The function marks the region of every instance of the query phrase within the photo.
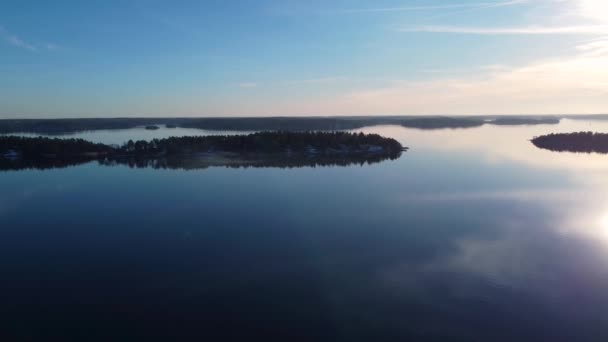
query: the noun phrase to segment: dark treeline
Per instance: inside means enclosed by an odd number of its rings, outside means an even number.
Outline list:
[[[0,170],[48,169],[69,167],[92,161],[115,152],[115,148],[102,144],[97,144],[81,139],[63,139],[42,137],[32,138],[13,136],[0,136]]]
[[[130,141],[118,148],[119,154],[138,155],[168,155],[213,152],[230,152],[242,154],[257,153],[310,153],[335,154],[346,153],[350,154],[374,152],[390,155],[399,154],[403,149],[400,143],[393,139],[374,134],[339,132],[262,132],[245,135],[227,136],[196,136],[174,137],[149,141]]]
[[[128,165],[132,167],[147,167],[177,169],[198,169],[213,166],[248,167],[286,167],[367,164],[400,157],[403,147],[396,140],[372,134],[337,132],[264,132],[246,135],[232,136],[177,137],[147,141],[130,141],[120,146],[113,146],[92,143],[81,139],[57,139],[41,137],[33,138],[10,136],[0,137],[0,169],[11,170],[34,168],[42,169],[64,167],[97,160],[101,165]]]
[[[122,119],[108,118],[101,118],[97,119],[22,119],[0,120],[0,133],[8,134],[11,133],[27,133],[46,134],[50,135],[57,134],[64,134],[97,130],[106,130],[125,129],[154,124],[158,119],[140,118],[126,118]]]
[[[210,130],[257,131],[330,131],[356,129],[368,126],[383,125],[398,125],[409,128],[428,129],[459,128],[477,127],[486,124],[517,124],[558,123],[560,118],[516,117],[419,117],[397,116],[368,116],[364,117],[277,117],[255,118],[123,118],[91,119],[28,119],[0,120],[0,133],[7,134],[11,133],[64,134],[97,130],[103,130],[126,129],[140,127],[152,127],[157,126],[191,128]]]
[[[38,158],[18,159],[12,160],[3,158],[0,155],[0,171],[9,171],[32,170],[44,170],[66,168],[81,165],[95,160],[95,158],[87,157],[54,158]]]
[[[580,114],[576,115],[566,115],[562,117],[567,118],[573,120],[594,120],[603,121],[608,120],[608,114]]]
[[[483,125],[487,123],[480,119],[465,118],[437,117],[435,118],[415,118],[404,120],[399,121],[398,124],[404,127],[412,128],[425,129],[429,130],[432,129],[455,128],[467,128],[478,127]]]
[[[594,152],[603,154],[608,153],[608,134],[604,133],[582,132],[578,132],[574,133],[564,133],[544,135],[532,139],[532,143],[537,147],[553,151],[566,152],[573,152],[590,153]]]
[[[88,154],[104,154],[111,153],[116,150],[112,147],[107,145],[94,143],[81,139],[64,139],[43,137],[29,138],[31,137],[8,136],[0,136],[0,154],[5,154],[11,151],[16,152],[23,156],[31,157],[48,156],[80,156]]]
[[[498,118],[490,122],[495,125],[511,126],[524,125],[529,125],[550,124],[556,124],[560,123],[560,119],[555,117],[541,118],[530,118],[508,117],[503,118]]]

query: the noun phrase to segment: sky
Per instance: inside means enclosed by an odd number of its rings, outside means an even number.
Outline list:
[[[255,0],[163,1],[155,0],[55,1],[5,0],[0,2],[0,118],[207,116],[404,115],[550,114],[585,114],[608,113],[608,0],[333,0]]]

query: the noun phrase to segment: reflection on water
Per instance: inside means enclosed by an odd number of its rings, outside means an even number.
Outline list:
[[[565,153],[558,155],[549,151],[535,148],[530,140],[534,137],[552,133],[567,133],[585,131],[601,132],[608,133],[608,121],[569,120],[564,119],[557,125],[515,126],[493,126],[489,125],[476,128],[466,129],[427,131],[411,129],[404,129],[397,126],[387,126],[381,127],[383,134],[394,137],[402,143],[407,142],[406,146],[410,146],[417,149],[447,151],[463,151],[478,152],[485,161],[491,162],[511,161],[541,167],[575,170],[579,169],[590,170],[608,170],[608,158],[601,155],[589,155],[583,156],[573,153]],[[379,127],[370,127],[356,131],[368,132],[378,132]]]
[[[201,170],[213,167],[242,168],[290,168],[313,167],[343,167],[357,165],[361,166],[374,164],[389,160],[394,160],[400,157],[401,153],[394,155],[387,155],[372,153],[363,154],[311,155],[295,155],[289,156],[284,154],[274,155],[255,154],[245,155],[215,154],[191,156],[157,157],[123,157],[99,159],[95,157],[71,157],[66,159],[60,158],[40,158],[32,159],[20,158],[12,160],[0,158],[0,171],[39,170],[57,169],[71,167],[96,161],[101,166],[126,166],[133,168],[169,169],[192,170]]]
[[[0,174],[0,290],[2,303],[0,331],[5,340],[111,340],[120,335],[129,340],[230,339],[364,341],[605,341],[608,337],[608,199],[607,156],[553,153],[537,149],[528,140],[539,134],[588,130],[608,132],[608,123],[564,120],[560,125],[515,127],[486,126],[469,129],[426,131],[388,126],[363,129],[398,139],[405,146],[413,147],[402,158],[368,167],[209,169],[203,173],[118,167],[101,167],[95,163],[46,171],[30,170]]]
[[[321,167],[334,167],[361,166],[374,164],[389,160],[394,160],[400,157],[401,153],[397,155],[363,154],[341,155],[303,155],[297,156],[275,155],[257,155],[256,154],[243,156],[224,156],[212,155],[208,157],[177,157],[155,158],[119,158],[111,160],[103,160],[99,161],[99,165],[110,166],[115,166],[124,165],[135,168],[170,169],[193,170],[199,170],[214,167],[241,168],[284,168]]]

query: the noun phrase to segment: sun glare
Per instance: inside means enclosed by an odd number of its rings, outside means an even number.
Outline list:
[[[598,225],[600,230],[600,234],[601,234],[604,236],[608,236],[608,213],[603,214],[598,221]]]
[[[596,19],[603,22],[608,22],[608,0],[580,0],[580,9],[583,15],[587,17]]]

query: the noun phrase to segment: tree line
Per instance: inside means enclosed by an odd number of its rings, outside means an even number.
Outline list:
[[[119,147],[118,151],[122,154],[160,154],[167,155],[209,152],[231,152],[243,154],[254,153],[278,153],[282,152],[303,153],[341,152],[348,153],[358,153],[369,152],[375,148],[379,148],[386,154],[399,154],[403,149],[402,144],[391,138],[386,138],[376,134],[351,133],[347,132],[284,132],[265,132],[242,135],[195,136],[173,137],[148,141],[135,141],[131,140]]]
[[[596,152],[597,153],[608,153],[608,134],[604,133],[596,133],[588,131],[590,132],[561,133],[539,136],[532,139],[532,143],[537,147],[553,151],[579,152],[586,153]]]
[[[426,117],[404,116],[365,116],[361,117],[277,117],[255,118],[102,118],[80,119],[14,119],[0,120],[0,132],[5,134],[14,133],[63,134],[87,131],[100,130],[130,129],[132,128],[161,125],[174,128],[176,127],[223,131],[327,131],[359,129],[363,127],[379,125],[398,125],[409,128],[424,129],[464,128],[477,127],[488,124],[507,125],[554,124],[559,123],[559,117],[485,117],[481,116],[471,117],[448,117],[440,116]]]
[[[215,166],[246,167],[286,167],[367,164],[398,158],[403,150],[402,144],[393,139],[374,134],[339,132],[263,132],[246,135],[175,137],[145,141],[129,141],[120,146],[114,146],[91,142],[81,139],[63,139],[43,137],[0,136],[0,169],[6,170],[15,169],[38,168],[42,169],[71,166],[96,160],[103,165],[111,165],[122,164],[134,167],[175,168],[201,168]],[[221,154],[220,161],[210,161],[215,154]]]

